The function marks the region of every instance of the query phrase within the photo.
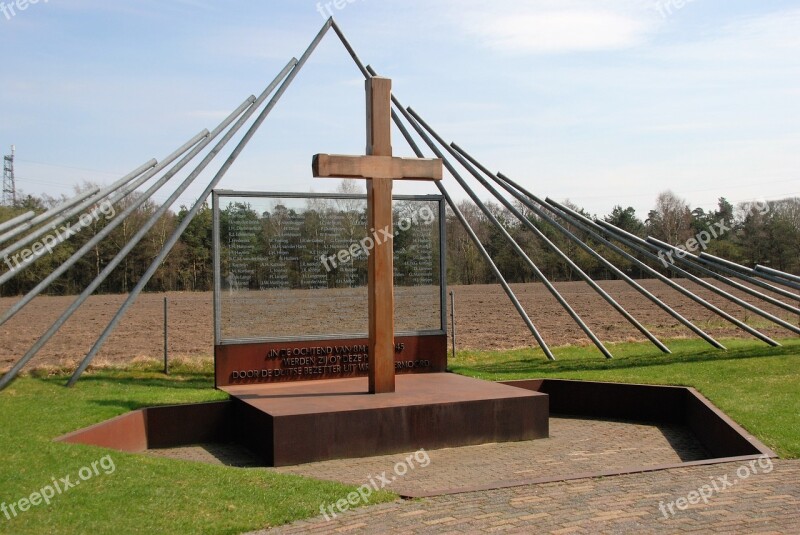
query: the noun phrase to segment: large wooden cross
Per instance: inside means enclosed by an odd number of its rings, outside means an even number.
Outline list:
[[[367,180],[368,214],[368,231],[379,237],[368,258],[369,358],[369,393],[390,393],[395,391],[394,293],[393,244],[392,192],[393,180],[441,180],[443,173],[442,159],[417,159],[392,157],[391,132],[391,79],[374,77],[366,81],[367,111],[367,156],[348,156],[321,154],[315,155],[313,161],[313,177],[358,178]]]

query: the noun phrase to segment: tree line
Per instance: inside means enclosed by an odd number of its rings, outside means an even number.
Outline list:
[[[654,208],[642,220],[632,207],[617,206],[608,214],[599,218],[568,202],[563,204],[590,219],[600,219],[641,238],[652,237],[680,247],[693,254],[704,252],[751,267],[759,264],[795,274],[800,272],[800,199],[794,198],[768,202],[731,204],[724,198],[720,198],[716,209],[708,211],[701,208],[694,208],[669,190],[658,195]],[[474,203],[462,200],[459,208],[509,282],[531,282],[535,280],[533,272],[520,258],[503,234]],[[580,280],[569,265],[503,206],[488,201],[487,208],[551,281]],[[493,274],[468,235],[451,213],[447,222],[448,280],[456,284],[494,283]],[[519,202],[515,203],[517,210],[593,279],[603,280],[616,278],[603,263]],[[576,226],[556,218],[560,224],[631,277],[645,279],[648,275],[635,264]],[[666,275],[671,274],[666,263],[644,262]],[[620,248],[642,259],[627,247]]]
[[[632,207],[617,206],[601,219],[640,237],[651,236],[675,245],[683,245],[692,252],[704,251],[749,266],[760,264],[791,273],[800,273],[800,199],[794,198],[759,204],[732,204],[722,197],[714,210],[692,209],[688,202],[668,191],[658,195],[654,208],[642,219]],[[212,251],[212,212],[209,206],[204,206],[148,284],[147,291],[210,291],[213,286]],[[104,269],[159,207],[148,199],[117,226],[108,237],[94,247],[50,286],[46,293],[53,295],[78,294]],[[101,286],[98,293],[126,293],[136,285],[173,231],[186,217],[188,209],[183,207],[176,212],[167,211]],[[479,284],[496,282],[490,269],[453,213],[448,211],[446,224],[448,284]],[[474,203],[464,200],[458,207],[509,282],[534,282],[534,275],[508,242],[504,235]],[[26,293],[86,244],[113,220],[100,217],[86,227],[0,287],[0,296]],[[493,202],[486,202],[488,209],[550,280],[559,281],[578,280],[569,265],[502,206]],[[599,280],[616,278],[603,264],[526,207],[519,204],[518,210],[551,241],[592,277]],[[633,278],[646,277],[639,268],[580,229],[560,220],[565,227]],[[28,195],[19,200],[16,206],[0,206],[0,224],[30,210],[40,214],[64,200]],[[115,206],[117,214],[134,202],[136,197],[130,196]],[[13,259],[0,258],[0,273],[14,267]],[[589,218],[595,217],[577,206],[565,204]],[[665,266],[653,264],[655,268],[667,274]],[[691,250],[700,237],[703,245]],[[3,249],[18,238],[0,245]]]

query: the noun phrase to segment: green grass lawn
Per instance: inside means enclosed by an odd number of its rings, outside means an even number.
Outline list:
[[[667,343],[674,354],[666,356],[649,343],[630,343],[609,345],[616,359],[606,361],[595,347],[565,347],[554,350],[557,362],[547,361],[541,350],[525,350],[478,352],[463,351],[450,364],[450,369],[456,373],[491,380],[509,380],[525,378],[557,378],[629,383],[662,384],[694,387],[740,424],[785,458],[800,458],[800,340],[784,340],[783,347],[773,348],[749,340],[725,340],[726,352],[716,350],[701,341],[680,340]]]
[[[0,394],[0,502],[14,503],[58,479],[71,474],[74,481],[80,469],[110,454],[116,470],[107,476],[104,472],[52,500],[51,505],[40,505],[9,520],[0,512],[0,533],[238,533],[318,515],[320,505],[332,503],[346,496],[354,487],[279,474],[260,469],[238,469],[116,452],[90,447],[53,443],[52,438],[141,407],[224,399],[226,394],[213,390],[213,372],[208,364],[198,367],[178,366],[168,378],[143,364],[128,370],[101,370],[86,375],[75,389],[64,389],[65,375],[23,377]],[[708,349],[702,343],[689,341],[669,342],[674,355],[663,355],[648,344],[622,344],[611,347],[617,358],[611,361],[604,360],[594,348],[556,348],[557,362],[547,362],[539,350],[483,352],[461,352],[451,364],[452,372],[493,380],[548,377],[693,386],[784,457],[800,458],[800,340],[794,340],[777,349],[749,341],[726,341],[727,353]],[[391,493],[373,494],[372,504],[396,498]]]
[[[41,504],[10,520],[0,511],[0,533],[82,533],[105,534],[152,533],[241,533],[320,514],[320,505],[336,502],[355,489],[346,485],[272,473],[261,469],[239,469],[129,454],[97,448],[53,443],[52,438],[141,407],[224,399],[226,394],[213,390],[213,374],[210,370],[191,372],[178,370],[168,378],[153,371],[105,371],[87,375],[73,390],[62,387],[66,377],[21,378],[0,394],[0,502],[14,503],[67,474],[75,481],[81,468],[111,454],[115,470],[109,475],[105,471],[54,498],[49,506]],[[395,499],[391,493],[375,493],[370,502],[377,503]]]

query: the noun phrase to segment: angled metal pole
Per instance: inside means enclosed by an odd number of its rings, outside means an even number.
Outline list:
[[[70,199],[50,209],[39,215],[22,225],[0,236],[0,243],[4,243],[18,235],[23,233],[32,228],[43,223],[74,206],[84,200],[97,194],[101,188],[97,187],[85,191]]]
[[[765,274],[771,275],[778,279],[783,279],[780,284],[785,284],[790,281],[800,285],[800,277],[789,273],[777,270],[761,265],[757,265],[755,270],[761,277]],[[792,285],[792,287],[800,287],[800,286],[796,286]]]
[[[757,265],[755,269],[758,271],[762,271],[769,274],[782,278],[796,282],[800,283],[800,277],[787,272],[780,271],[775,269],[760,265]]]
[[[19,372],[24,365],[38,352],[72,315],[93,293],[145,236],[149,231],[212,161],[252,115],[268,95],[267,91],[254,103],[254,97],[250,97],[229,119],[238,119],[217,144],[171,195],[161,207],[155,211],[144,225],[106,266],[103,270],[78,297],[34,345],[9,373],[0,380],[0,389],[4,388]],[[287,72],[296,64],[294,59],[284,69],[280,76],[285,77]],[[270,93],[281,79],[276,78],[275,82],[268,87]],[[218,129],[220,133],[225,129]]]
[[[610,295],[603,289],[576,264],[538,228],[527,218],[522,214],[479,174],[476,168],[491,178],[521,202],[527,206],[526,201],[522,195],[500,181],[497,177],[460,147],[452,143],[448,150],[459,162],[468,171],[493,195],[497,198],[530,230],[574,270],[584,281],[629,322],[664,353],[672,353],[669,349]],[[539,209],[534,209],[538,216]]]
[[[601,236],[597,231],[603,229],[594,222],[573,210],[549,198],[545,201],[560,212],[559,216],[569,221],[581,223],[585,229],[590,229],[594,236],[613,250],[680,293],[757,338],[774,347],[779,347],[781,344],[746,324],[730,314],[719,308],[663,275],[621,248]],[[650,255],[654,260],[659,261],[655,255]]]
[[[28,221],[36,216],[35,212],[29,211],[13,218],[0,224],[0,232],[4,232],[18,225],[21,225]]]
[[[283,79],[282,85],[258,117],[226,161],[172,234],[140,280],[80,364],[66,385],[70,387],[74,385],[99,352],[107,339],[112,334],[127,311],[133,304],[162,263],[183,234],[204,204],[214,189],[224,177],[279,101],[322,38],[324,31],[313,42],[300,61],[293,60],[294,64],[290,63],[292,68],[289,74],[289,64],[270,85],[254,104],[252,111],[258,109]]]
[[[482,256],[487,263],[514,307],[548,359],[552,361],[556,360],[554,355],[514,293],[497,266],[466,219],[439,180],[435,184]],[[424,158],[423,153],[394,109],[391,113],[394,122],[417,157]],[[412,125],[413,120],[396,97],[392,94],[392,101],[395,106]],[[377,76],[371,66],[364,67],[357,56],[353,55],[354,61],[358,64],[360,69],[369,76]],[[344,39],[343,34],[339,37]]]
[[[742,273],[765,280],[800,290],[800,284],[791,283],[784,279],[767,274],[759,270],[753,269],[719,257],[710,254],[702,251],[699,256],[705,263],[717,269],[735,273]],[[795,294],[784,290],[771,284],[766,283],[758,279],[755,279],[761,287],[793,299],[797,298]]]
[[[555,362],[556,358],[509,285],[465,217],[439,180],[436,185],[453,212],[488,265],[516,310],[546,356],[551,361]],[[424,155],[406,128],[404,124],[393,109],[392,116],[394,122],[418,158],[423,158]],[[404,111],[402,107],[395,103],[399,109]]]
[[[739,264],[720,257],[715,256],[705,252],[701,252],[699,256],[707,260],[716,264],[724,265],[731,270],[738,271],[750,274],[754,274],[755,270],[751,268]]]
[[[612,265],[611,268],[619,272],[625,278],[634,284],[646,296],[651,296],[653,301],[694,332],[713,346],[719,349],[727,349],[723,345],[701,330],[667,306],[645,289],[636,283]],[[352,58],[362,73],[367,71],[365,75],[375,76],[375,71],[370,67],[365,67],[353,50],[349,43],[337,26],[335,26],[337,33],[345,46],[350,53]],[[413,122],[406,111],[397,99],[393,95],[392,99],[395,104],[409,121],[413,124]],[[563,217],[557,210],[545,203],[541,203],[543,207],[548,209],[561,217]],[[504,290],[506,287],[512,302],[517,301],[512,291],[504,284]],[[596,235],[602,241],[614,248],[617,247],[595,233],[591,233]],[[406,138],[412,146],[416,146],[406,131]],[[521,314],[528,324],[530,321],[523,309]],[[402,129],[402,124],[395,114],[395,123]],[[630,257],[633,262],[641,264],[637,259]],[[416,151],[419,157],[423,157],[421,153],[418,149]],[[647,265],[642,264],[645,269],[649,269]],[[501,275],[500,281],[505,282]],[[625,255],[625,251],[618,249]],[[492,265],[491,259],[487,258]]]
[[[722,273],[729,275],[787,298],[800,301],[800,295],[791,292],[782,288],[773,285],[749,274],[754,270],[748,270],[742,266],[737,269],[738,264],[730,263],[726,260],[709,255],[704,257],[705,252],[698,255],[694,255],[690,253],[686,253],[690,258]]]
[[[506,189],[533,211],[552,226],[560,231],[585,251],[601,262],[605,266],[645,297],[675,319],[714,347],[724,349],[722,345],[707,333],[695,325],[629,276],[611,262],[589,246],[548,214],[545,209],[558,216],[559,214],[541,199],[503,174],[499,172],[496,176],[498,183]]]
[[[358,68],[366,79],[368,79],[374,75],[374,73],[370,73],[368,69],[362,62],[338,25],[332,17],[330,20],[332,28],[355,63]]]
[[[0,390],[6,387],[18,374],[21,370],[60,329],[63,325],[113,271],[147,233],[157,221],[191,184],[216,155],[221,148],[219,143],[205,158],[201,163],[170,196],[167,200],[151,217],[147,222],[105,267],[102,271],[37,341],[29,350],[0,381]],[[233,120],[240,116],[237,126],[243,124],[242,118],[247,116],[247,112],[253,110],[253,97],[249,97],[228,119]],[[226,134],[225,139],[230,139],[234,133],[235,126]],[[216,133],[221,133],[225,128],[218,128]]]
[[[739,290],[794,314],[800,315],[800,309],[758,291],[722,275],[700,264],[705,264],[705,262],[694,254],[683,251],[672,245],[648,235],[647,242],[655,246],[656,252],[671,251],[675,254],[676,260],[713,278],[729,285]],[[751,278],[742,274],[741,276],[746,280]],[[683,258],[677,256],[679,251]],[[800,300],[800,295],[796,297]]]
[[[660,262],[667,265],[668,269],[704,288],[724,298],[793,332],[800,334],[800,328],[741,299],[715,286],[668,261],[663,261],[648,249],[652,248],[661,250],[659,247],[605,222],[596,222],[597,228],[602,229],[608,234],[655,262]],[[695,269],[702,269],[698,265]]]
[[[100,190],[95,197],[82,199],[77,205],[72,205],[51,216],[55,218],[46,225],[35,230],[16,242],[0,251],[0,257],[6,257],[35,241],[42,236],[51,232],[59,225],[65,224],[74,217],[82,214],[88,208],[99,203],[104,197],[131,182],[142,183],[141,178],[143,174],[149,178],[148,171],[152,172],[158,163],[154,158],[147,162],[109,186]],[[28,258],[17,267],[17,272],[26,268],[48,251],[45,250]],[[67,233],[63,234],[59,233],[58,244],[71,237]],[[6,281],[0,279],[0,284]]]
[[[613,356],[594,333],[565,299],[534,262],[530,258],[463,179],[455,168],[437,147],[426,133],[426,130],[440,145],[447,147],[446,142],[417,114],[410,107],[407,112],[411,115],[410,123],[438,158],[442,159],[446,168],[459,184],[486,216],[489,220],[501,233],[506,240],[529,267],[561,306],[592,341],[605,357],[611,359]]]
[[[158,173],[188,150],[194,147],[191,153],[186,156],[143,194],[98,233],[66,261],[43,280],[27,294],[0,316],[0,325],[4,324],[71,267],[103,240],[132,213],[136,210],[145,202],[201,151],[204,145],[195,146],[210,135],[206,129],[165,159],[149,172],[145,176],[151,173]]]
[[[541,206],[568,223],[584,231],[596,241],[604,245],[641,269],[649,273],[654,277],[669,285],[671,281],[636,258],[624,250],[614,244],[595,231],[590,227],[584,224],[578,219],[550,204],[549,201],[540,202]],[[687,320],[685,322],[681,322],[713,346],[719,349],[726,350],[725,346]],[[668,307],[664,309],[670,313],[674,318],[677,313]],[[683,294],[681,290],[688,291],[680,287],[677,290]]]

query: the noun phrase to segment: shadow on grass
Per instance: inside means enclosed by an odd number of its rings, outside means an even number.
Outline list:
[[[149,408],[164,407],[178,405],[185,405],[210,402],[219,401],[225,401],[225,397],[220,399],[203,401],[191,401],[159,402],[150,400],[148,401],[123,400],[105,399],[91,399],[86,402],[100,407],[106,407],[123,409],[123,413]]]
[[[797,345],[779,347],[743,347],[723,351],[711,349],[687,353],[677,352],[670,355],[662,354],[651,354],[632,356],[625,356],[610,360],[579,359],[559,360],[553,362],[536,359],[512,359],[493,362],[464,364],[452,362],[448,369],[457,373],[481,373],[501,375],[520,374],[549,374],[563,372],[578,372],[631,369],[685,363],[697,363],[727,361],[767,357],[798,355],[800,349]]]
[[[88,403],[102,407],[109,407],[117,409],[122,409],[124,413],[135,411],[137,410],[151,407],[162,406],[152,402],[143,402],[128,400],[89,400]]]
[[[214,376],[205,372],[191,372],[169,375],[157,374],[153,372],[125,371],[115,371],[111,372],[100,372],[89,375],[82,376],[75,387],[79,389],[81,385],[102,384],[121,386],[142,387],[147,389],[194,390],[214,390]],[[68,374],[44,377],[33,377],[34,379],[49,384],[65,387],[69,378]]]

